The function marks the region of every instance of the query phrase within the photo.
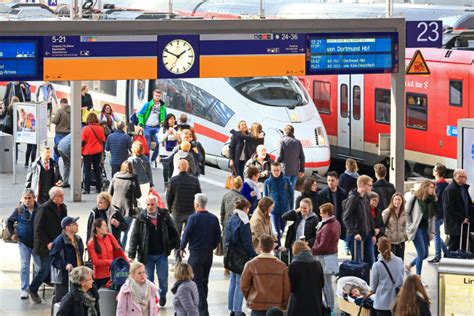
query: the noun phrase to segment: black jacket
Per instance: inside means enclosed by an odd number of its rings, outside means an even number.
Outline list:
[[[468,189],[469,189],[469,185],[465,185],[465,190],[466,188],[468,199],[468,209],[466,210],[461,194],[461,187],[453,180],[446,188],[443,193],[443,203],[445,227],[445,233],[448,235],[461,236],[461,225],[465,218],[469,219],[471,223],[471,231],[474,231],[474,225],[472,224],[474,221],[474,211],[471,197],[470,197]]]
[[[198,178],[190,175],[186,172],[180,172],[179,174],[171,178],[169,184],[169,189],[166,197],[167,201],[167,205],[173,214],[180,215],[189,215],[194,213],[194,194],[202,192]]]
[[[112,179],[111,183],[108,190],[109,193],[112,197],[112,204],[121,210],[123,216],[133,217],[137,216],[134,209],[137,199],[141,197],[141,192],[138,177],[134,174],[125,173],[121,172],[117,172]]]
[[[373,191],[375,191],[379,196],[380,197],[378,205],[378,209],[385,210],[388,206],[394,193],[396,193],[396,190],[393,184],[384,179],[381,179],[373,183]]]
[[[82,303],[81,298],[81,294],[79,290],[76,286],[73,286],[70,292],[69,292],[62,298],[57,316],[88,316],[88,310],[86,306]],[[94,286],[87,293],[96,299],[95,306],[96,311],[98,316],[100,316],[99,299],[99,295],[98,291]]]
[[[149,234],[149,220],[145,209],[137,218],[130,238],[129,251],[128,255],[131,260],[137,257],[139,262],[146,264],[148,252]],[[179,247],[180,239],[176,226],[167,209],[162,209],[158,208],[158,219],[162,226],[162,234],[163,248],[167,257],[171,253],[171,249],[176,249]]]
[[[352,190],[357,188],[357,178],[351,175],[344,172],[344,173],[341,174],[339,178],[339,186],[345,190],[345,192],[349,192],[348,193]]]
[[[62,233],[61,222],[62,219],[67,216],[67,210],[66,205],[62,204],[58,207],[52,200],[49,200],[40,206],[37,212],[34,223],[34,247],[33,249],[36,255],[43,256],[49,256],[49,251],[47,247],[49,243],[54,241],[56,237]]]
[[[282,215],[282,219],[286,221],[293,221],[293,224],[288,228],[287,235],[285,241],[285,247],[290,250],[293,244],[300,236],[296,236],[296,231],[298,226],[303,218],[301,213],[294,210],[290,210]],[[304,231],[305,240],[307,241],[310,248],[312,247],[316,237],[316,227],[319,221],[318,218],[313,211],[306,220],[305,224]]]
[[[110,224],[107,214],[108,210],[101,211],[96,207],[91,211],[88,219],[87,226],[87,239],[90,239],[92,235],[93,225],[94,221],[99,218],[103,218],[106,222],[109,227],[109,232],[114,236],[117,241],[120,241],[120,236],[122,231],[126,231],[128,229],[128,225],[123,216],[120,210],[113,205],[109,207],[112,208],[111,213],[112,214],[111,219],[115,219],[120,222],[119,227],[114,227],[116,226]],[[111,227],[111,232],[110,230]]]
[[[295,259],[289,266],[289,275],[291,287],[291,295],[288,310],[288,316],[311,316],[322,315],[322,290],[324,286],[324,274],[320,263],[315,260],[311,262],[301,262]]]
[[[345,227],[343,223],[343,213],[342,202],[347,198],[347,194],[343,188],[338,187],[336,192],[337,200],[334,204],[332,193],[328,187],[318,192],[320,200],[319,198],[320,205],[327,203],[333,204],[335,208],[335,214],[336,218],[339,222],[341,227],[341,234],[340,239],[345,239],[346,231]]]
[[[367,197],[362,197],[356,189],[354,189],[349,193],[349,197],[343,202],[343,207],[344,211],[343,216],[343,221],[348,235],[353,235],[360,234],[364,238],[371,236],[375,236],[374,225],[372,219],[370,215],[370,208],[369,201]]]

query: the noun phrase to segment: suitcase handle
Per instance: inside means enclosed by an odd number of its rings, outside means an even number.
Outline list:
[[[354,260],[358,261],[357,250],[357,244],[358,240],[355,239],[355,236],[354,239],[354,248],[353,246],[354,254]],[[364,244],[362,240],[362,236],[361,235],[361,240],[358,242],[360,242],[361,246],[361,262],[365,261],[364,260]]]
[[[462,250],[463,240],[463,235],[464,237],[463,231],[466,224],[467,226],[467,232],[466,247],[465,251],[468,252],[470,248],[469,249],[470,237],[470,222],[466,223],[462,222],[464,223],[461,223],[460,240],[460,244],[459,249]]]

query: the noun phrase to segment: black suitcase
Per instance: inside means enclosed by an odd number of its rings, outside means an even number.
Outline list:
[[[449,251],[447,255],[447,258],[460,259],[474,259],[474,253],[473,253],[469,251],[470,237],[470,223],[464,224],[463,222],[461,225],[460,247],[460,249],[455,251]],[[463,248],[463,236],[466,240],[466,245],[464,249]],[[463,234],[464,229],[467,225],[467,232]]]
[[[356,245],[357,241],[355,239],[354,246],[354,257],[356,260],[347,260],[342,263],[339,268],[338,278],[349,276],[357,277],[362,279],[368,283],[370,282],[370,264],[357,260],[357,248]],[[363,260],[364,249],[363,248],[363,242],[360,240],[361,244],[362,260]]]

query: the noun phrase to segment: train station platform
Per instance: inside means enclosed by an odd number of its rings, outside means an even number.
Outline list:
[[[0,242],[0,316],[6,315],[29,316],[41,316],[50,315],[51,309],[52,288],[46,289],[43,304],[37,304],[29,300],[20,300],[20,258],[17,244]],[[12,174],[0,174],[0,218],[7,219],[17,204],[23,190],[27,171],[23,166],[24,146],[20,145],[19,158],[17,166],[17,184],[12,184]],[[229,314],[227,307],[227,294],[229,283],[229,277],[224,275],[223,258],[215,256],[210,276],[208,300],[210,315],[220,316]],[[202,189],[209,199],[209,210],[219,217],[221,199],[226,190],[224,186],[226,172],[207,166],[206,175],[200,177]],[[65,188],[65,202],[70,216],[79,216],[79,233],[85,241],[86,224],[90,211],[95,205],[96,194],[83,195],[83,202],[72,203],[68,188]],[[437,285],[437,265],[430,264],[424,262],[422,278],[428,285],[428,293],[432,301],[431,310],[433,315],[437,315],[438,294]],[[160,315],[171,316],[175,314],[172,305],[173,295],[168,291],[167,300],[167,305],[160,310]],[[159,194],[163,193],[164,189],[161,169],[152,169],[153,175]],[[416,253],[413,243],[408,242],[406,246],[405,262],[414,258]],[[342,241],[339,245],[339,260],[347,259]],[[170,270],[169,283],[170,289],[174,281],[173,274]],[[433,256],[434,247],[431,243],[429,259]],[[173,263],[172,256],[169,256],[170,269]],[[249,316],[250,310],[244,308],[244,312]],[[108,175],[110,176],[110,167],[106,166]],[[340,314],[336,309],[336,315]]]

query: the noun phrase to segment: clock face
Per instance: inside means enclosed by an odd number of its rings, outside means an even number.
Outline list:
[[[181,39],[176,39],[169,42],[165,47],[162,54],[162,60],[164,65],[167,70],[174,74],[183,74],[191,69],[195,61],[195,53],[194,49],[189,42]]]

